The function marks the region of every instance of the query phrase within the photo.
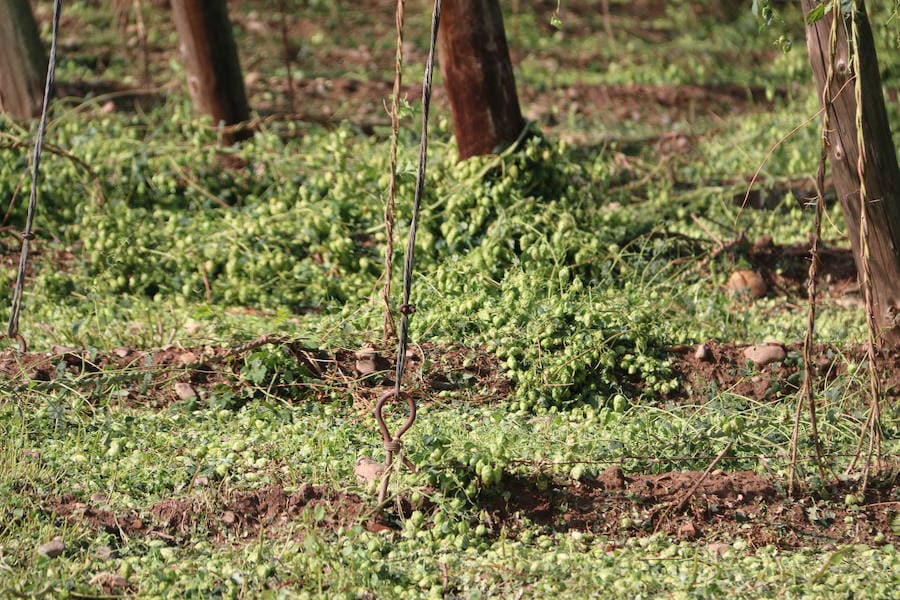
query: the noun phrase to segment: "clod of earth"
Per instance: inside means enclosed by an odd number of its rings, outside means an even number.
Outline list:
[[[91,578],[90,583],[100,587],[103,591],[109,595],[120,595],[126,592],[133,591],[134,586],[124,577],[115,573],[106,571],[102,571],[97,573]]]
[[[382,356],[372,348],[364,348],[354,353],[355,361],[354,365],[356,372],[360,375],[369,375],[381,371],[388,371],[391,367],[391,362]]]
[[[38,551],[39,554],[48,558],[55,558],[61,556],[66,549],[66,546],[60,537],[54,537],[52,540],[39,546]]]
[[[750,270],[741,270],[733,272],[725,288],[733,295],[750,299],[762,298],[767,293],[767,286],[765,280],[758,272]]]
[[[367,456],[362,456],[357,459],[354,472],[358,479],[362,482],[368,482],[380,479],[384,471],[384,465],[375,461]]]
[[[705,344],[702,343],[697,345],[694,353],[694,357],[698,360],[704,361],[709,358],[709,352]]]
[[[764,344],[760,345],[754,345],[749,347],[744,350],[743,356],[755,364],[758,368],[766,365],[784,360],[786,356],[785,350],[782,346],[773,344]]]
[[[177,382],[174,386],[174,390],[179,399],[184,400],[189,400],[197,397],[197,394],[193,387],[190,384],[182,382]]]

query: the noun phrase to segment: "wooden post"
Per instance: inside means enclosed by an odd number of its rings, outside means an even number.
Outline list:
[[[491,153],[515,141],[525,126],[520,108],[498,0],[444,0],[439,35],[439,58],[444,87],[449,98],[460,159]]]
[[[11,113],[14,118],[27,119],[38,115],[41,109],[47,66],[47,59],[28,0],[1,0],[0,5],[0,111]]]
[[[875,318],[882,335],[882,342],[894,347],[900,346],[900,170],[887,116],[874,43],[864,4],[861,0],[856,16],[859,35],[858,45],[859,65],[853,64],[846,34],[850,31],[849,16],[845,27],[841,21],[837,34],[837,49],[833,61],[833,77],[828,94],[833,100],[827,108],[830,125],[828,135],[828,154],[834,184],[848,228],[851,243],[858,270],[862,274],[862,249],[860,245],[860,182],[857,166],[859,151],[856,122],[857,104],[854,91],[855,77],[859,77],[862,88],[862,134],[865,156],[864,181],[867,192],[866,211]],[[831,62],[831,34],[832,16],[830,12],[806,29],[808,50],[820,98],[827,80],[828,66]],[[802,0],[804,15],[819,3],[814,0]]]
[[[180,42],[180,47],[187,74],[187,85],[196,110],[211,116],[215,124],[233,125],[249,120],[249,110],[236,46],[232,33],[225,0],[172,0],[173,15]],[[226,142],[247,138],[251,132],[243,131],[226,136]]]

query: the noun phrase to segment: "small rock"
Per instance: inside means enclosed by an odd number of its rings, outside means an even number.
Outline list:
[[[707,346],[703,343],[697,345],[694,354],[695,359],[702,361],[708,360],[709,356],[709,351]]]
[[[391,365],[390,361],[381,356],[372,348],[363,348],[355,353],[355,369],[359,375],[367,375],[381,371],[386,371],[390,369]]]
[[[726,289],[735,296],[744,297],[751,299],[755,299],[764,296],[767,290],[767,286],[763,278],[758,272],[750,270],[740,270],[733,272],[726,285]]]
[[[225,511],[222,516],[222,520],[225,524],[230,525],[234,524],[237,519],[236,514],[232,511]]]
[[[90,580],[91,585],[99,586],[105,590],[114,593],[126,591],[131,587],[127,579],[115,573],[103,571],[105,572],[99,572],[93,576]]]
[[[100,111],[107,114],[113,113],[116,111],[116,107],[115,103],[111,100],[109,100],[102,105]]]
[[[178,360],[181,365],[186,365],[197,362],[198,358],[196,354],[189,351],[179,354]]]
[[[695,524],[691,521],[680,526],[678,530],[679,534],[689,539],[692,539],[698,536],[699,531]]]
[[[730,544],[724,543],[719,542],[717,543],[712,543],[707,546],[707,548],[709,551],[717,556],[721,556],[725,554],[730,548]]]
[[[785,351],[780,345],[754,345],[749,347],[744,350],[744,357],[752,362],[758,367],[764,366],[773,363],[783,361],[786,355]]]
[[[43,556],[50,558],[55,558],[61,555],[65,551],[66,547],[64,543],[60,537],[54,537],[52,540],[39,546],[38,553]]]
[[[125,358],[131,353],[131,349],[124,347],[118,347],[113,349],[113,354],[121,358]]]
[[[384,471],[384,465],[375,461],[370,458],[365,456],[361,456],[356,461],[354,472],[360,482],[368,482],[380,479]]]
[[[189,383],[179,382],[174,384],[174,390],[177,396],[182,400],[189,400],[197,397],[196,391],[194,389]]]

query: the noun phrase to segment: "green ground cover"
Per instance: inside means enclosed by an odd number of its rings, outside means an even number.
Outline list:
[[[655,531],[652,515],[626,497],[613,534],[528,512],[497,518],[494,502],[522,490],[579,489],[616,464],[628,475],[702,470],[727,446],[719,470],[756,472],[783,492],[799,370],[796,346],[805,333],[805,300],[791,287],[752,301],[733,297],[724,286],[735,269],[756,268],[752,243],[768,235],[780,249],[806,243],[813,213],[801,200],[819,156],[815,121],[783,139],[816,112],[797,14],[766,31],[748,13],[732,23],[693,13],[681,2],[646,13],[612,1],[616,43],[607,43],[600,9],[562,4],[560,32],[548,26],[556,3],[517,9],[506,17],[524,109],[551,116],[517,151],[457,164],[447,108],[438,98],[417,257],[412,339],[435,347],[420,372],[443,368],[443,358],[457,351],[464,358],[443,391],[423,386],[419,419],[404,441],[420,472],[395,474],[391,488],[405,501],[402,513],[390,507],[387,530],[372,530],[376,485],[353,474],[357,456],[383,456],[368,410],[373,384],[367,377],[315,377],[286,342],[263,345],[230,364],[230,372],[186,399],[171,391],[191,366],[74,368],[57,354],[45,380],[5,376],[0,386],[0,597],[572,597],[890,597],[899,584],[897,491],[888,481],[877,500],[836,492],[803,464],[810,493],[801,502],[808,524],[823,534],[758,542],[754,520],[688,537]],[[371,131],[351,117],[320,124],[271,118],[240,147],[218,148],[216,129],[192,116],[188,98],[177,86],[109,111],[100,81],[163,87],[181,75],[164,13],[148,4],[150,83],[136,75],[137,54],[111,52],[125,38],[107,8],[73,1],[67,9],[59,78],[62,86],[79,82],[100,96],[63,99],[54,106],[42,176],[37,251],[28,285],[22,329],[32,351],[86,348],[89,363],[117,349],[231,347],[266,334],[278,334],[312,350],[358,349],[381,339],[380,280],[388,148],[381,93],[364,99],[380,115]],[[308,34],[297,46],[296,79],[389,80],[392,15],[348,3],[340,13],[315,1],[296,8],[296,18]],[[865,366],[853,348],[866,339],[861,305],[827,285],[816,327],[838,374],[816,384],[823,405],[819,425],[828,468],[842,472],[855,448],[864,414]],[[714,339],[742,347],[770,337],[786,342],[794,377],[756,398],[737,385],[769,372],[739,363],[728,375],[733,385],[689,383],[673,349]],[[0,117],[0,198],[13,199],[3,226],[18,228],[23,219],[30,130]],[[275,79],[286,75],[264,8],[245,1],[232,8],[245,68]],[[641,84],[702,91],[667,104],[636,98],[625,119],[599,107],[571,105],[553,90]],[[310,484],[332,501],[244,523],[234,499],[277,486],[290,496]],[[886,7],[872,7],[892,122],[899,123],[900,45]],[[414,180],[419,102],[412,94],[401,134],[399,236],[405,236]],[[410,2],[411,63],[423,54],[427,6]],[[885,403],[883,450],[896,471],[898,403]],[[828,247],[848,246],[839,207],[829,205],[823,236]],[[766,210],[738,206],[756,169],[770,201]],[[5,236],[0,286],[12,289],[17,241]],[[250,85],[251,99],[269,110],[285,105],[283,94]],[[484,358],[504,389],[485,387],[467,368]],[[185,521],[165,523],[162,504],[186,500]],[[336,93],[316,102],[342,117],[348,103]],[[66,548],[50,559],[37,548],[58,535]],[[366,48],[370,58],[333,61],[346,48]],[[96,511],[122,517],[122,524],[97,526]],[[767,265],[774,277],[791,270],[787,260]],[[725,103],[716,85],[744,89]],[[882,520],[873,523],[868,504],[882,504]],[[786,53],[774,42],[782,33],[795,47]],[[553,505],[561,519],[572,507]]]

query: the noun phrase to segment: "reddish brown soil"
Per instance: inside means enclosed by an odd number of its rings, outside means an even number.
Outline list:
[[[807,285],[810,256],[808,244],[782,245],[775,245],[770,238],[762,238],[754,243],[745,254],[752,265],[765,279],[770,294],[807,298]],[[832,297],[859,297],[859,286],[857,280],[857,270],[850,248],[834,248],[822,243],[819,248],[819,267],[817,271],[817,294]]]
[[[177,539],[189,538],[197,532],[211,536],[220,541],[227,539],[257,537],[261,532],[270,537],[285,534],[290,535],[293,522],[304,519],[304,513],[316,527],[334,530],[358,523],[367,518],[371,508],[368,502],[355,495],[340,493],[325,487],[303,483],[294,493],[289,493],[279,486],[270,486],[254,491],[233,491],[214,501],[211,507],[208,499],[196,498],[166,499],[156,504],[149,510],[153,518]],[[374,520],[368,526],[376,530],[380,525]],[[317,507],[322,513],[316,515]]]
[[[290,535],[294,523],[308,518],[318,528],[334,530],[368,520],[367,527],[375,531],[388,527],[370,518],[371,507],[370,503],[352,494],[340,493],[322,486],[314,486],[303,483],[296,491],[289,493],[279,486],[272,486],[253,491],[230,491],[220,497],[186,497],[165,499],[155,504],[144,514],[131,513],[119,514],[93,506],[69,495],[47,502],[47,509],[65,520],[83,523],[121,538],[137,536],[145,536],[161,538],[173,544],[186,543],[195,538],[210,538],[218,542],[233,541],[251,537],[255,539],[262,532],[268,537]]]
[[[844,501],[851,488],[847,485],[833,485],[815,497],[805,496],[792,500],[786,497],[768,480],[751,472],[712,472],[683,505],[682,500],[701,475],[697,472],[673,472],[656,475],[624,474],[619,467],[611,467],[595,478],[589,478],[575,485],[551,485],[543,491],[537,491],[537,482],[507,477],[502,483],[502,488],[485,497],[483,504],[488,513],[487,524],[498,530],[503,527],[513,535],[523,527],[525,519],[553,531],[584,531],[610,536],[613,547],[624,538],[660,532],[682,539],[716,542],[743,538],[753,547],[772,545],[784,548],[826,546],[843,543],[874,543],[879,532],[886,543],[897,543],[900,538],[891,528],[891,522],[900,511],[900,493],[895,480],[884,482],[880,488],[872,489],[858,506],[848,507]]]
[[[802,343],[798,342],[784,346],[787,360],[755,368],[744,355],[747,346],[723,343],[713,340],[703,344],[706,350],[706,357],[700,358],[695,354],[697,346],[679,346],[669,349],[675,375],[682,383],[681,389],[670,395],[668,399],[689,399],[693,401],[703,401],[711,395],[725,391],[757,400],[775,400],[798,391],[802,383]],[[858,364],[865,357],[865,347],[859,346],[842,350],[820,344],[815,347],[813,358],[817,378],[828,380],[847,373],[846,359],[852,360]],[[900,362],[900,351],[885,351],[879,354],[885,398],[896,398],[900,393],[900,369],[895,368]]]
[[[549,484],[507,476],[498,489],[485,491],[479,499],[485,524],[495,533],[516,536],[530,523],[556,532],[581,531],[607,536],[612,549],[627,537],[642,537],[658,531],[676,538],[713,543],[743,538],[753,547],[769,545],[788,548],[857,543],[897,543],[900,538],[890,525],[900,512],[900,495],[894,479],[881,481],[864,497],[848,506],[844,499],[853,490],[849,484],[833,484],[817,494],[788,499],[769,481],[753,473],[714,471],[686,498],[702,474],[695,472],[673,472],[655,475],[627,475],[615,466],[598,475],[575,484]],[[223,495],[170,498],[156,503],[144,513],[115,514],[69,496],[47,502],[47,511],[69,521],[80,522],[118,537],[147,536],[161,538],[172,544],[194,543],[200,537],[219,543],[237,543],[262,537],[299,537],[310,527],[334,531],[360,523],[372,531],[394,530],[396,526],[372,517],[373,500],[319,486],[304,484],[291,493],[276,485],[253,491],[226,491]],[[403,513],[409,515],[410,507],[404,499]]]

